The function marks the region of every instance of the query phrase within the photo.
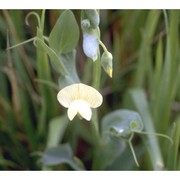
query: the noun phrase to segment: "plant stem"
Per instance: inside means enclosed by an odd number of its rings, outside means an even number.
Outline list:
[[[131,141],[132,137],[128,142],[130,148],[135,162],[138,167],[139,167],[139,164],[137,159],[136,156],[133,146]]]
[[[105,51],[103,52],[108,52],[107,48],[106,47],[102,42],[103,41],[99,41],[99,43],[103,49]]]
[[[94,66],[93,81],[93,87],[97,89],[98,91],[100,87],[101,68],[100,59],[100,52],[98,52],[98,59],[94,62]],[[94,141],[95,145],[98,145],[99,143],[99,131],[98,116],[97,109],[94,109],[93,112],[92,124],[93,128],[92,126],[92,131],[94,135]]]
[[[94,62],[94,66],[93,79],[93,87],[97,89],[98,91],[100,87],[100,83],[101,69],[100,54],[99,52],[98,54],[98,59]]]

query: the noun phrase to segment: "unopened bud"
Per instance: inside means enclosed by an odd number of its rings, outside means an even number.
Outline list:
[[[107,74],[112,78],[113,66],[113,61],[112,60],[113,58],[111,53],[106,51],[106,52],[103,53],[101,57],[101,64]]]
[[[87,19],[85,19],[81,21],[81,26],[83,31],[88,31],[88,30],[90,27],[90,21]]]
[[[87,20],[88,18],[93,29],[94,27],[94,29],[97,28],[99,26],[100,20],[98,11],[94,9],[89,9],[91,10],[84,10],[85,16],[86,14]]]
[[[83,50],[86,56],[92,59],[94,60],[92,61],[96,61],[98,57],[99,43],[97,35],[95,33],[91,33],[85,32],[83,34]]]

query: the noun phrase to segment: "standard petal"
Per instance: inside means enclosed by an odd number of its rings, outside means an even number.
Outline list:
[[[102,95],[94,88],[90,86],[80,83],[78,86],[79,86],[79,94],[80,98],[86,101],[90,106],[90,107],[95,108],[99,107],[102,104],[103,100]]]
[[[74,84],[69,86],[68,86],[59,91],[58,95],[57,93],[57,98],[60,104],[67,108],[70,106],[73,101],[79,98],[79,95],[78,84]]]
[[[80,99],[85,101],[91,106],[89,107],[95,108],[99,107],[102,104],[103,100],[102,95],[94,88],[90,86],[80,83],[76,84],[74,84],[66,87],[64,88],[58,93],[57,98],[60,104],[67,108],[70,106],[73,101]]]

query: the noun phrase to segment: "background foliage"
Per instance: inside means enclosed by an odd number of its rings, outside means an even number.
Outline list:
[[[32,16],[28,17],[29,26],[25,24],[26,15],[32,11],[22,10],[1,10],[0,15],[0,170],[39,170],[43,169],[62,170],[81,169],[93,170],[180,170],[180,156],[179,152],[180,134],[180,64],[179,37],[180,31],[179,27],[180,11],[176,10],[100,10],[100,29],[101,39],[113,56],[113,77],[109,78],[105,72],[101,71],[100,91],[104,99],[103,104],[98,110],[99,123],[101,132],[101,143],[97,146],[94,141],[95,136],[90,123],[82,121],[77,118],[70,123],[67,118],[66,110],[58,104],[56,97],[60,85],[65,87],[64,79],[70,84],[74,81],[80,81],[90,85],[95,75],[92,69],[94,62],[85,56],[82,49],[83,33],[80,27],[81,15],[81,10],[68,11],[68,21],[58,19],[64,10],[47,10],[44,15],[40,10],[35,11],[41,18],[39,27],[36,18]],[[118,114],[121,109],[136,110],[143,121],[135,120],[138,126],[126,131],[133,135],[132,143],[140,166],[136,165],[127,142],[127,134],[117,134],[121,130],[111,129],[112,137],[102,133],[106,130],[108,119],[108,113],[116,112],[118,117],[122,118],[119,126],[115,123],[116,127],[127,127],[126,121]],[[39,37],[34,46],[32,41],[7,51],[6,48],[35,37]],[[140,134],[143,128],[148,133],[162,133],[172,138],[173,145],[167,139],[150,134]],[[46,46],[46,40],[43,36],[49,37],[49,46]],[[58,31],[55,27],[57,22],[62,28]],[[62,38],[61,33],[67,33]],[[76,74],[75,63],[77,68]],[[111,118],[116,115],[112,114]]]

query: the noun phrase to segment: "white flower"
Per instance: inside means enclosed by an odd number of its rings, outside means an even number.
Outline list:
[[[75,114],[80,114],[82,118],[83,118],[89,121],[90,120],[92,116],[92,112],[91,108],[95,108],[99,107],[102,103],[103,99],[102,96],[97,90],[90,86],[80,83],[76,84],[74,84],[66,87],[59,91],[58,95],[57,93],[57,98],[60,104],[65,107],[68,108],[68,112],[67,113],[70,120],[74,120],[72,119],[77,115]]]

